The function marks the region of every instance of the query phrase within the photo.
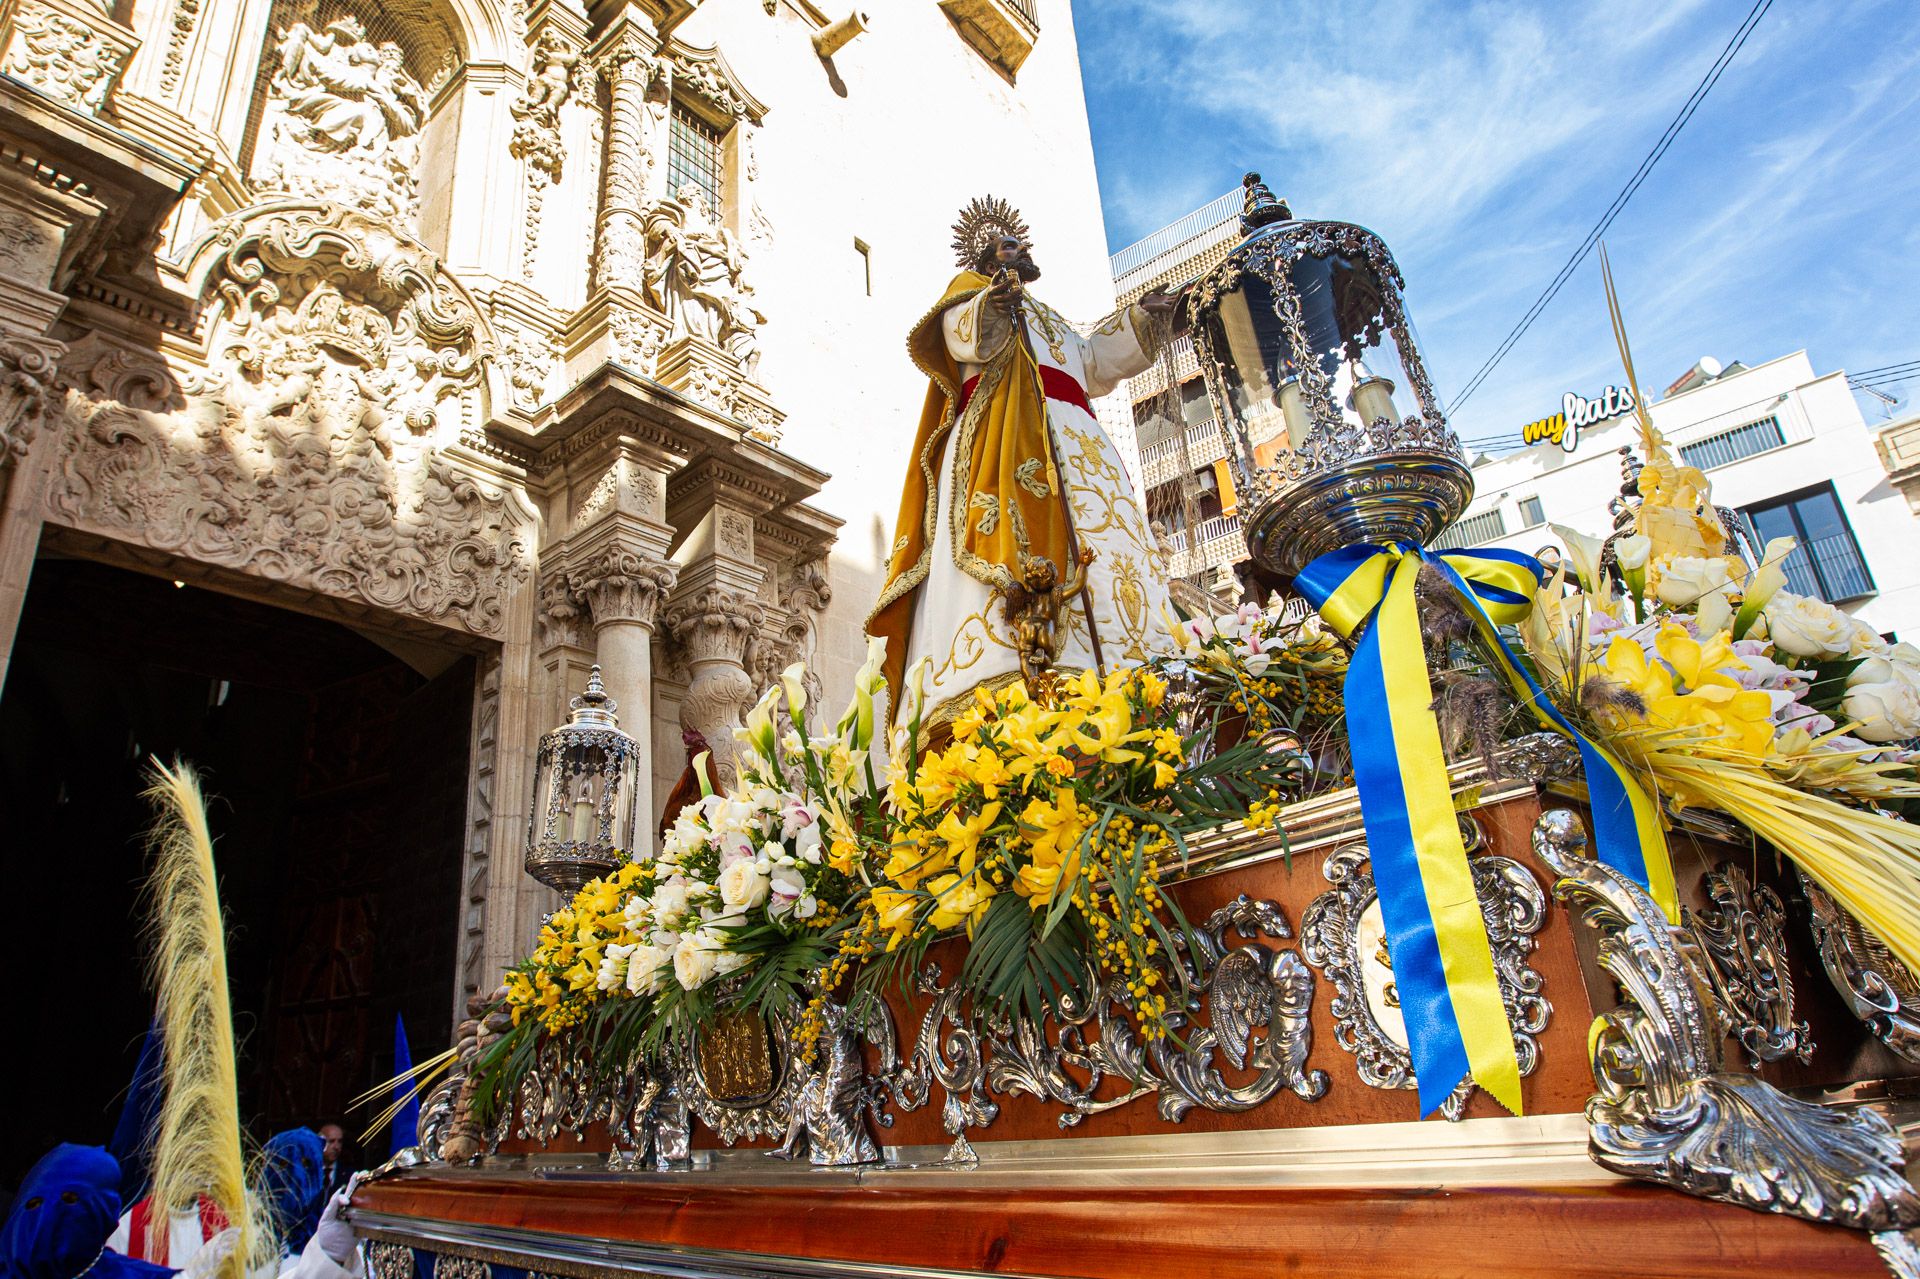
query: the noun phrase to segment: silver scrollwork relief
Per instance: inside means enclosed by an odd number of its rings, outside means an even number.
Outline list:
[[[1723,1069],[1723,1030],[1704,955],[1689,930],[1674,928],[1646,892],[1621,873],[1587,856],[1585,831],[1571,811],[1544,813],[1532,834],[1535,852],[1559,875],[1553,894],[1578,908],[1599,934],[1598,961],[1620,987],[1623,1003],[1600,1018],[1590,1039],[1597,1093],[1587,1105],[1590,1155],[1605,1168],[1711,1199],[1886,1234],[1920,1225],[1920,1197],[1905,1177],[1901,1141],[1889,1122],[1870,1109],[1830,1107],[1794,1099],[1756,1077]]]
[[[1725,861],[1706,875],[1703,884],[1711,904],[1693,915],[1691,922],[1708,957],[1708,975],[1726,1016],[1755,1069],[1763,1062],[1795,1057],[1808,1062],[1815,1048],[1807,1022],[1793,1020],[1793,990],[1784,934],[1785,910],[1777,894],[1767,885],[1755,885],[1741,866]]]
[[[1870,1032],[1891,1050],[1908,1061],[1920,1063],[1920,979],[1803,871],[1798,877],[1811,909],[1809,920],[1821,962],[1834,988],[1841,994],[1853,1015],[1864,1023]]]
[[[941,985],[939,966],[929,962],[916,976],[916,991],[933,997],[921,1019],[911,1055],[880,1081],[901,1109],[911,1111],[929,1103],[934,1083],[943,1091],[942,1120],[944,1130],[954,1139],[945,1161],[970,1165],[978,1160],[965,1134],[968,1128],[989,1126],[998,1116],[999,1106],[987,1096],[984,1050],[972,1014],[963,1011],[964,996],[958,984]]]
[[[1333,851],[1323,863],[1323,874],[1333,888],[1310,903],[1302,917],[1302,948],[1308,960],[1335,986],[1330,1008],[1336,1022],[1335,1041],[1354,1056],[1361,1082],[1382,1090],[1417,1089],[1405,1025],[1394,983],[1383,920],[1365,844],[1351,844]],[[1472,858],[1471,867],[1522,1077],[1532,1074],[1539,1062],[1537,1035],[1544,1031],[1551,1012],[1540,975],[1527,963],[1546,917],[1546,895],[1529,870],[1509,858],[1483,854]],[[1460,1120],[1475,1089],[1470,1077],[1461,1081],[1440,1108],[1447,1120]]]
[[[1243,896],[1215,911],[1194,933],[1194,947],[1182,953],[1191,995],[1187,1009],[1169,1013],[1168,1023],[1186,1042],[1144,1039],[1133,1022],[1124,983],[1087,981],[1093,998],[1067,1004],[1041,1024],[1019,1018],[988,1024],[978,1042],[947,1041],[969,1065],[977,1054],[984,1058],[986,1084],[1002,1094],[1025,1093],[1064,1107],[1057,1122],[1066,1129],[1088,1117],[1152,1096],[1161,1117],[1177,1123],[1195,1109],[1232,1114],[1253,1109],[1287,1088],[1305,1101],[1318,1100],[1329,1086],[1325,1072],[1305,1068],[1311,1045],[1312,972],[1294,951],[1277,949],[1250,939],[1292,936],[1279,906]],[[1244,1084],[1230,1084],[1220,1063],[1254,1073]],[[1113,1081],[1124,1090],[1102,1098]],[[1248,944],[1230,944],[1229,933]]]
[[[415,1279],[415,1263],[412,1249],[405,1244],[375,1239],[367,1244],[367,1267],[373,1279]]]

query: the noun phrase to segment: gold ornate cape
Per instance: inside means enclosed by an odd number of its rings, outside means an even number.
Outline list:
[[[887,639],[886,673],[893,714],[898,712],[917,591],[928,575],[937,527],[938,468],[944,464],[948,439],[954,437],[951,525],[957,533],[953,550],[956,565],[968,575],[994,588],[1017,584],[1023,553],[1051,558],[1063,579],[1069,571],[1070,529],[1062,500],[1038,369],[1016,323],[1004,347],[988,361],[963,411],[960,407],[961,369],[949,352],[940,321],[944,313],[990,286],[989,276],[965,270],[953,279],[940,301],[915,324],[908,337],[909,355],[931,380],[905,480],[887,582],[867,623],[867,633]]]

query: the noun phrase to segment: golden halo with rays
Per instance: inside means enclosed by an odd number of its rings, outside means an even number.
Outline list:
[[[973,200],[961,210],[959,217],[953,226],[954,238],[952,242],[958,264],[965,268],[972,268],[990,242],[1006,235],[1014,236],[1025,242],[1030,236],[1029,228],[1017,210],[1002,198],[989,195]]]

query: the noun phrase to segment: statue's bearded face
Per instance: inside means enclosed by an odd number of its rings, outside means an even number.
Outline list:
[[[1031,245],[1018,237],[1009,235],[1000,237],[993,246],[982,255],[983,260],[980,266],[982,273],[993,274],[1004,268],[1011,268],[1023,282],[1030,282],[1039,278],[1041,273],[1031,254]]]

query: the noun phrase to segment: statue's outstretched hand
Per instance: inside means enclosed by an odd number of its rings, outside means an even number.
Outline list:
[[[1144,295],[1140,300],[1141,307],[1153,315],[1163,316],[1172,314],[1177,304],[1177,299],[1163,290],[1156,289]]]

